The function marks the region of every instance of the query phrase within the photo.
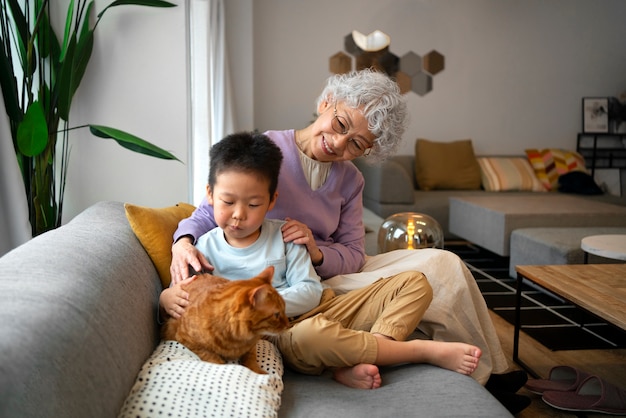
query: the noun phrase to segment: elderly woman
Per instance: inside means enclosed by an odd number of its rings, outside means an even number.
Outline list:
[[[508,366],[485,303],[473,277],[462,261],[452,253],[439,249],[399,250],[371,257],[365,257],[362,194],[364,179],[351,160],[365,155],[369,160],[380,161],[394,152],[403,135],[407,113],[406,105],[396,83],[384,74],[368,70],[330,77],[317,102],[318,118],[308,126],[300,130],[270,131],[264,133],[279,146],[284,156],[280,174],[277,203],[267,217],[288,220],[283,229],[283,241],[306,245],[318,275],[339,294],[362,288],[381,278],[386,278],[405,271],[420,271],[426,276],[433,289],[433,299],[417,328],[435,341],[464,342],[478,346],[482,353],[478,367],[471,376],[484,385],[491,375],[505,372]],[[173,282],[181,281],[189,275],[189,265],[199,272],[212,267],[193,245],[197,238],[216,226],[211,206],[204,200],[190,218],[182,220],[174,236],[171,270]],[[516,382],[510,389],[514,393],[524,382]]]

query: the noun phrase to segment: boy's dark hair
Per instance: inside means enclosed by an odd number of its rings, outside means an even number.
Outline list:
[[[283,156],[279,147],[265,135],[251,132],[242,132],[229,135],[224,138],[211,147],[210,152],[209,185],[213,190],[217,175],[224,171],[235,170],[255,174],[269,180],[269,192],[272,199],[277,187],[279,174]]]

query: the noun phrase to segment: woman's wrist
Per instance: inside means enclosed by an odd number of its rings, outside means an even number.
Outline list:
[[[319,266],[323,263],[324,259],[324,256],[322,251],[319,248],[317,249],[319,256],[314,259],[312,257],[312,263],[315,267]]]
[[[193,245],[194,241],[195,243],[195,238],[190,234],[186,234],[179,237],[174,241],[173,245],[182,241],[185,241]]]

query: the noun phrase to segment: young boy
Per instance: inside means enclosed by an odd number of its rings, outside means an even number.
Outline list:
[[[214,209],[218,226],[199,238],[196,245],[214,267],[212,274],[233,280],[253,277],[270,265],[275,266],[273,285],[285,300],[287,317],[293,317],[309,311],[318,306],[323,288],[305,247],[297,244],[283,242],[281,228],[283,221],[265,219],[266,214],[276,203],[278,178],[282,157],[281,150],[264,135],[241,133],[228,136],[211,148],[210,155],[211,163],[207,188],[207,199]],[[180,316],[187,305],[188,294],[177,285],[163,291],[159,303],[166,313],[174,317]],[[188,283],[193,277],[183,282]]]
[[[428,363],[469,375],[476,369],[481,353],[480,348],[463,343],[422,340],[403,341],[416,327],[432,299],[432,290],[423,273],[411,271],[402,273],[320,303],[322,286],[304,246],[284,242],[280,228],[284,222],[264,219],[265,215],[275,204],[277,197],[276,189],[282,156],[278,147],[264,135],[243,133],[228,136],[213,146],[210,151],[211,163],[206,197],[213,207],[218,227],[199,238],[196,245],[214,267],[213,274],[232,279],[253,277],[270,264],[276,267],[273,284],[285,300],[287,315],[294,318],[292,327],[274,339],[288,365],[301,373],[318,374],[328,367],[334,369],[334,378],[349,387],[373,389],[380,386],[382,381],[377,365],[390,365],[408,362]],[[182,315],[190,297],[180,286],[194,279],[192,277],[164,290],[160,298],[161,311],[175,317]]]

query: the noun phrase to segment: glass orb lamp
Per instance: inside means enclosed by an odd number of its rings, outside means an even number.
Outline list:
[[[427,215],[411,212],[403,212],[391,216],[386,219],[381,226],[378,233],[378,249],[379,253],[387,252],[398,249],[444,248],[444,236],[443,231],[439,223],[433,218]]]

